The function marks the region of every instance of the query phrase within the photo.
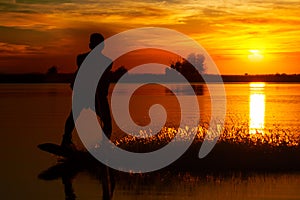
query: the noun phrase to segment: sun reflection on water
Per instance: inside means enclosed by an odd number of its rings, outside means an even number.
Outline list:
[[[265,95],[264,91],[265,83],[250,83],[249,85],[250,89],[249,106],[250,110],[249,115],[249,133],[251,134],[260,133],[264,134],[265,114]]]

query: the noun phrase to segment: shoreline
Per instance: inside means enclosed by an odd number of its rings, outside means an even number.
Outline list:
[[[61,73],[48,75],[44,74],[30,73],[32,74],[0,74],[0,83],[69,83],[73,80],[74,75],[70,73],[65,74]],[[224,83],[236,83],[263,82],[267,82],[272,83],[270,82],[283,83],[300,83],[300,74],[294,74],[290,75],[286,74],[271,74],[267,75],[221,75]],[[125,83],[138,83],[143,82],[146,80],[150,80],[153,82],[158,81],[156,82],[177,83],[182,83],[179,81],[173,81],[173,77],[167,76],[164,74],[130,74],[128,79],[130,80]],[[194,83],[205,83],[204,78],[207,82],[214,83],[220,83],[221,81],[219,80],[217,75],[204,74],[203,76],[196,79],[193,79],[189,82]],[[112,83],[118,82],[118,77],[112,76]]]

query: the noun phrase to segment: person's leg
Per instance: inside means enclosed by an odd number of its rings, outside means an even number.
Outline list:
[[[64,146],[72,144],[72,133],[75,126],[74,119],[73,120],[73,115],[72,111],[71,111],[65,123],[65,128],[63,137],[61,145]]]
[[[98,102],[96,104],[96,112],[97,114],[100,118],[103,124],[103,130],[106,136],[110,139],[112,132],[112,122],[111,118],[110,109],[107,97],[100,97]]]

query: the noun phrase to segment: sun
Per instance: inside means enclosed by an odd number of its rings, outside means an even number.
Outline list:
[[[248,59],[252,62],[258,62],[262,61],[264,57],[262,51],[256,49],[253,49],[249,50],[249,52]]]

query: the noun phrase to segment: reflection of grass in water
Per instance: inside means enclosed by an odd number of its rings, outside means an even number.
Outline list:
[[[143,174],[125,174],[120,181],[116,182],[125,189],[134,195],[134,199],[139,195],[144,198],[150,195],[150,199],[156,199],[158,194],[159,199],[208,199],[221,200],[260,199],[275,199],[279,195],[278,199],[284,194],[285,199],[294,198],[299,200],[299,191],[296,189],[299,184],[299,174],[267,173],[230,173],[226,174],[222,173],[210,173],[196,174],[188,172],[186,173],[180,172],[180,173],[164,171],[159,173]]]

